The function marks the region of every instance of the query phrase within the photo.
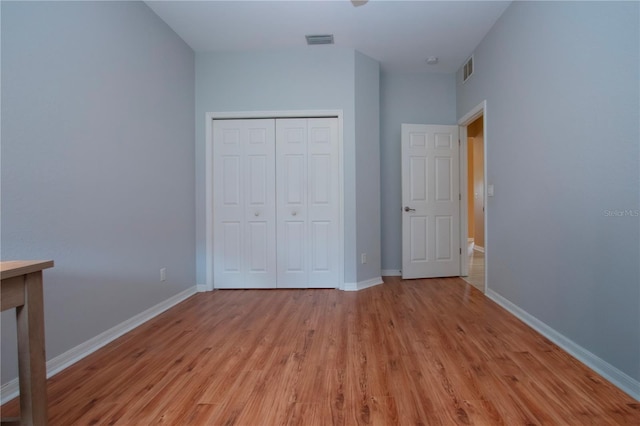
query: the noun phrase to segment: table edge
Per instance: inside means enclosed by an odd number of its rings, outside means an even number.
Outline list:
[[[51,268],[55,265],[53,260],[38,260],[36,261],[0,261],[0,278],[5,279],[40,271],[44,269]]]

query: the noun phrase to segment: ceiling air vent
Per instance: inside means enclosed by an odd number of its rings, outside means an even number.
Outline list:
[[[463,72],[463,83],[467,81],[468,79],[472,74],[474,70],[473,57],[472,55],[465,63],[464,65]]]
[[[310,45],[315,45],[334,44],[334,38],[332,34],[328,34],[330,35],[306,35],[307,44]]]

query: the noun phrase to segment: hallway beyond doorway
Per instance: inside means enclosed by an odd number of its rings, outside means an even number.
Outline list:
[[[470,243],[468,248],[469,252],[469,275],[462,278],[477,289],[484,293],[485,291],[485,259],[484,252],[477,250],[473,248],[473,243]]]

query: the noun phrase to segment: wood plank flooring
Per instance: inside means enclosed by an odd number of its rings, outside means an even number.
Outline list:
[[[387,278],[384,285],[353,293],[334,290],[231,290],[197,294],[48,380],[49,418],[51,425],[115,424],[120,425],[349,425],[470,424],[481,425],[586,424],[607,425],[640,424],[640,404],[513,317],[459,278],[403,281],[398,278]],[[17,415],[16,400],[2,406],[3,415]]]

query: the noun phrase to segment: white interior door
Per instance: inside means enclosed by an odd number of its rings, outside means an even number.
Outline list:
[[[316,118],[312,119],[280,119],[276,120],[277,218],[277,277],[278,287],[291,288],[335,288],[339,286],[339,268],[340,214],[338,121],[334,118]]]
[[[402,273],[403,278],[421,278],[455,276],[460,276],[460,220],[459,153],[458,126],[401,124],[402,192],[403,213],[402,226],[402,256],[403,260]]]
[[[276,288],[276,282],[275,163],[275,123],[273,119],[255,120],[215,120],[213,124],[213,227],[214,237],[213,251],[214,287],[219,288]]]

